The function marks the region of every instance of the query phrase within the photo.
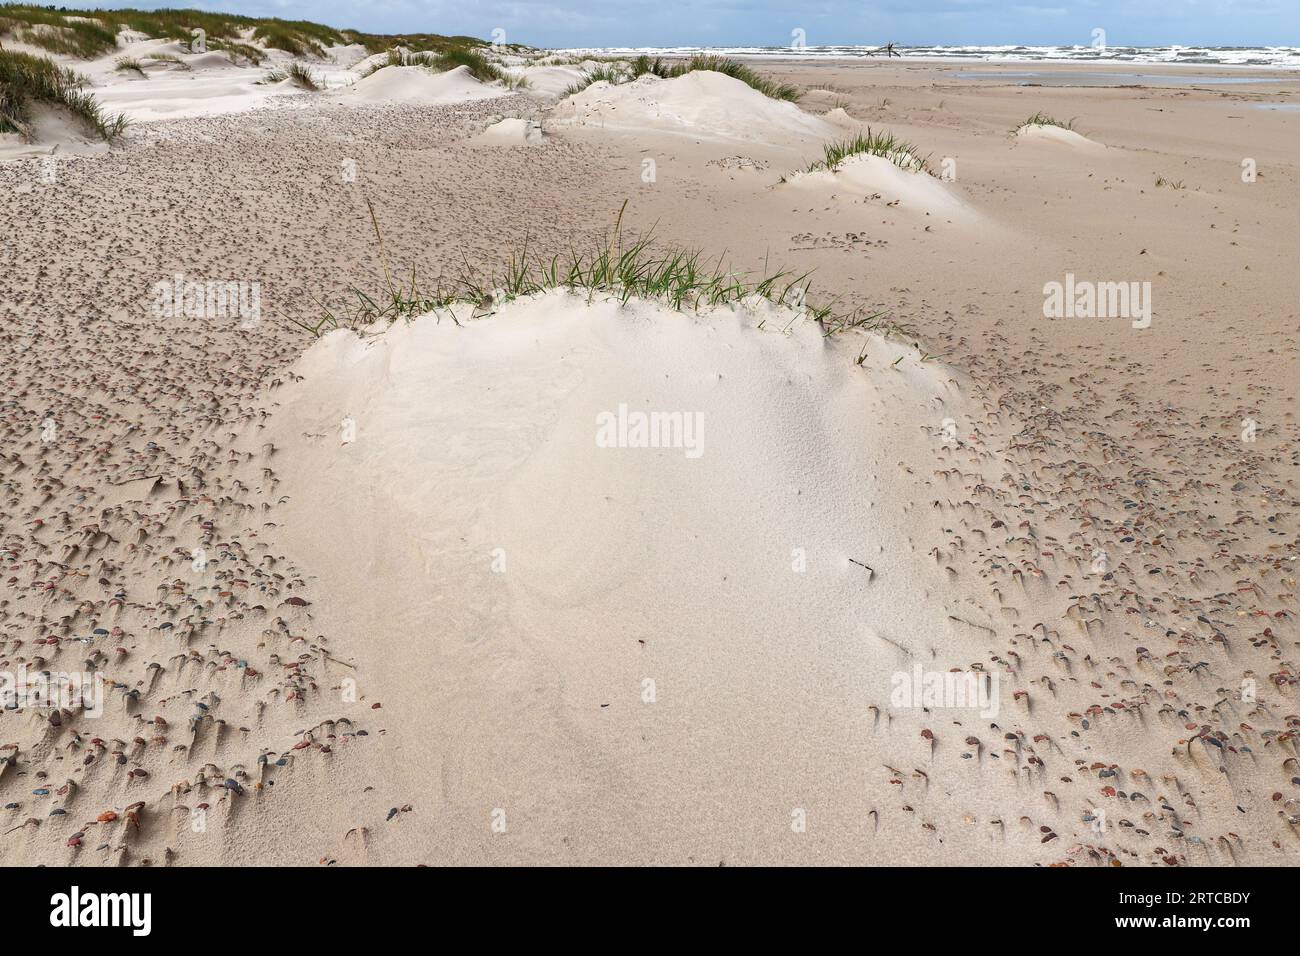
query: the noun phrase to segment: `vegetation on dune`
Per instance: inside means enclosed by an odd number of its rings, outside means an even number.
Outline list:
[[[322,88],[321,84],[307,66],[300,62],[294,61],[287,70],[287,78],[306,90],[316,91]]]
[[[581,92],[591,85],[597,82],[607,82],[613,85],[631,81],[631,77],[625,78],[625,74],[618,64],[602,64],[585,72],[581,79],[570,85],[564,92],[564,98]]]
[[[413,52],[429,52],[438,53],[456,49],[481,49],[490,46],[487,42],[478,38],[463,36],[444,36],[433,34],[415,34],[387,35],[367,34],[351,29],[342,31],[347,43],[357,43],[363,45],[371,55],[384,52],[395,47],[401,47]],[[528,49],[517,45],[510,45],[502,48],[512,51],[519,51]]]
[[[57,54],[87,58],[100,56],[116,48],[116,30],[109,22],[98,19],[90,19],[91,13],[82,13],[87,19],[67,19],[68,14],[41,7],[33,7],[7,4],[0,7],[0,35],[10,35],[21,42],[46,49]]]
[[[903,169],[914,172],[931,172],[927,159],[919,154],[919,150],[914,144],[900,139],[888,131],[875,132],[869,126],[865,133],[861,132],[846,140],[832,142],[825,145],[823,158],[810,164],[805,171],[812,172],[823,170],[833,171],[846,159],[855,155],[872,155],[884,158]]]
[[[696,56],[685,62],[668,65],[659,56],[653,59],[643,54],[630,61],[604,61],[585,73],[581,80],[571,85],[563,94],[567,97],[582,91],[595,82],[604,81],[616,85],[631,82],[644,75],[650,74],[666,79],[681,76],[694,71],[709,71],[721,73],[741,81],[768,97],[793,102],[799,100],[800,92],[794,85],[779,83],[762,76],[738,61],[718,56]]]
[[[695,56],[689,62],[672,67],[672,75],[677,76],[699,70],[719,72],[741,81],[770,98],[794,102],[798,100],[801,94],[797,87],[773,81],[758,74],[747,66],[735,60],[717,56]]]
[[[1039,111],[1035,113],[1014,128],[1012,132],[1018,132],[1022,129],[1033,126],[1053,126],[1069,130],[1073,129],[1074,119],[1063,122]]]
[[[522,84],[481,55],[489,44],[476,38],[420,34],[389,37],[344,30],[305,21],[250,17],[227,13],[177,9],[141,10],[82,10],[0,2],[0,39],[38,47],[53,55],[91,59],[107,56],[119,49],[118,36],[127,30],[139,37],[178,40],[194,53],[210,50],[224,52],[233,63],[262,64],[268,56],[262,46],[286,51],[297,58],[324,55],[326,47],[356,43],[371,51],[387,49],[398,43],[437,58],[430,65],[442,70],[465,64],[480,81],[500,80],[513,88]],[[33,105],[50,104],[69,110],[93,132],[107,140],[115,139],[127,126],[123,116],[106,117],[94,97],[83,89],[86,80],[40,56],[30,56],[0,48],[0,132],[17,132],[30,139]],[[286,69],[269,72],[261,82],[272,83],[288,79],[307,89],[320,89],[319,81],[306,64],[295,62]],[[145,64],[169,62],[188,70],[186,62],[173,54],[155,53],[142,58],[118,57],[114,69],[147,77]]]
[[[443,314],[460,324],[453,306],[473,307],[476,315],[486,315],[510,300],[562,289],[592,300],[627,302],[634,298],[653,300],[683,312],[760,300],[789,307],[820,324],[826,336],[858,328],[892,328],[881,313],[835,314],[831,306],[815,307],[808,304],[809,274],[780,271],[756,275],[739,274],[726,267],[722,260],[710,261],[699,251],[658,245],[651,234],[624,242],[621,211],[612,234],[583,252],[573,249],[562,255],[537,256],[525,241],[496,274],[481,275],[468,270],[452,282],[440,281],[431,289],[422,288],[412,268],[409,278],[396,279],[388,261],[374,206],[367,201],[384,277],[383,290],[373,295],[354,287],[350,292],[354,302],[340,310],[318,301],[319,317],[315,322],[289,321],[317,336],[339,328],[359,329],[380,322],[409,321],[430,313]]]
[[[136,10],[81,10],[16,3],[0,4],[0,37],[8,36],[60,55],[94,59],[117,49],[117,34],[127,29],[151,38],[170,38],[190,42],[196,30],[202,30],[208,47],[259,64],[264,57],[262,51],[246,42],[245,36],[250,30],[254,38],[269,47],[283,50],[297,57],[322,54],[325,47],[355,43],[363,45],[371,54],[398,45],[417,51],[447,52],[487,48],[488,42],[473,37],[420,34],[386,36],[339,29],[307,21],[259,18],[226,13],[183,9]],[[528,48],[513,45],[502,48],[517,52]]]
[[[324,45],[315,37],[300,30],[278,22],[259,24],[254,30],[253,37],[268,47],[282,50],[296,57],[310,55],[324,57]],[[328,42],[343,44],[343,38],[340,33],[335,40]]]
[[[232,63],[239,66],[241,59],[254,66],[258,66],[266,60],[267,54],[262,48],[236,41],[217,38],[219,39],[209,39],[208,44],[210,49],[225,53]]]
[[[37,104],[61,108],[67,111],[83,125],[89,133],[108,141],[116,140],[127,126],[126,118],[121,115],[111,116],[105,113],[92,94],[84,90],[87,81],[74,71],[57,65],[45,57],[0,49],[0,132],[17,133],[30,140],[32,136],[33,109]]]
[[[143,67],[139,60],[128,57],[119,57],[115,62],[115,71],[120,72],[133,72],[142,77],[148,78]]]
[[[463,48],[451,48],[439,53],[437,57],[437,69],[441,72],[465,65],[473,75],[482,82],[489,82],[502,79],[505,75],[501,68],[490,62],[480,53],[474,50]]]
[[[474,50],[458,49],[441,52],[389,49],[386,58],[369,64],[360,74],[362,78],[370,76],[382,69],[393,66],[419,66],[434,72],[445,72],[461,66],[467,67],[472,75],[482,82],[500,81],[509,89],[519,89],[528,86],[526,78],[513,76]]]

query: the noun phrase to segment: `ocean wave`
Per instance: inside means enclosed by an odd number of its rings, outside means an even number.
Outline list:
[[[892,51],[901,58],[933,58],[998,62],[1038,62],[1047,61],[1185,64],[1277,68],[1300,68],[1300,47],[1208,47],[1186,46],[1122,47],[1001,45],[997,46],[895,46]],[[644,53],[671,56],[711,55],[805,59],[886,57],[885,47],[875,46],[842,45],[838,46],[774,47],[664,47],[576,48],[558,51],[565,54],[612,56]]]

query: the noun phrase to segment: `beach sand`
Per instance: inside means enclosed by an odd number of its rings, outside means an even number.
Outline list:
[[[0,716],[0,864],[718,864],[1295,865],[1300,808],[1296,661],[1298,242],[1294,228],[1300,127],[1265,104],[1294,101],[1295,77],[1270,85],[1024,86],[1015,66],[961,64],[1007,81],[956,78],[954,63],[758,63],[761,72],[807,90],[797,111],[713,73],[584,93],[557,106],[558,66],[523,93],[456,79],[419,88],[379,74],[355,88],[337,64],[323,93],[272,95],[232,77],[164,105],[114,81],[104,101],[140,107],[139,121],[113,150],[0,162],[0,365],[5,377],[0,513],[0,671],[98,671],[107,677],[102,716],[30,706]],[[477,313],[315,337],[296,325],[412,269],[426,285],[499,266],[524,244],[544,256],[607,237],[622,211],[621,230],[704,251],[739,271],[811,273],[810,302],[886,316],[899,326],[827,336],[796,307],[748,303],[688,314],[555,292]],[[874,164],[801,176],[824,142],[869,126],[911,141],[939,177]],[[1149,282],[1150,316],[1045,318],[1047,284]],[[157,286],[177,278],[257,284],[257,318],[158,315]],[[620,410],[698,415],[695,447],[605,447],[597,429]],[[951,673],[984,675],[996,691],[983,707],[913,699],[916,684]],[[1074,136],[1012,133],[1038,111],[1073,121]]]

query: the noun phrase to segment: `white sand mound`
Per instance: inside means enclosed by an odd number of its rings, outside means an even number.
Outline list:
[[[365,338],[340,330],[317,342],[293,369],[305,379],[282,388],[272,430],[280,491],[289,497],[286,531],[307,553],[338,617],[318,626],[348,628],[371,646],[356,662],[368,694],[381,701],[395,760],[386,778],[397,791],[428,795],[397,838],[375,833],[394,863],[433,853],[439,862],[540,859],[561,845],[569,862],[752,858],[790,828],[792,807],[815,806],[819,824],[863,835],[831,855],[851,857],[871,842],[863,782],[881,769],[869,705],[888,706],[891,673],[911,667],[901,644],[936,668],[964,666],[968,658],[930,650],[952,636],[943,601],[959,599],[925,551],[932,520],[907,469],[933,468],[933,440],[922,430],[954,414],[947,371],[903,345],[872,336],[863,368],[852,362],[863,342],[827,340],[814,324],[769,306],[693,316],[635,300],[629,307],[555,293],[505,305],[498,314],[460,326],[428,316]],[[491,845],[481,834],[493,808],[503,808],[512,840]],[[899,713],[891,731],[908,740],[919,733],[921,711]],[[676,423],[648,448],[646,421]]]
[[[857,127],[861,125],[859,121],[854,118],[842,107],[836,107],[823,114],[822,119],[840,126],[850,126]]]
[[[266,103],[271,98],[302,93],[301,88],[289,83],[265,84],[257,82],[266,74],[264,69],[215,69],[208,71],[174,71],[151,73],[148,83],[131,83],[115,80],[107,86],[95,88],[94,95],[109,113],[124,112],[132,122],[149,122],[161,120],[218,115],[245,111]]]
[[[389,55],[389,51],[381,51],[381,52],[369,55],[350,65],[348,70],[359,73],[364,73],[374,67],[387,62]],[[397,50],[406,50],[402,47],[398,47]]]
[[[205,53],[196,54],[182,57],[183,63],[192,70],[198,71],[209,70],[226,70],[238,68],[226,53],[215,51],[210,51]]]
[[[344,68],[354,68],[358,64],[371,58],[365,46],[361,44],[334,45],[326,49],[326,56],[328,60],[337,66]],[[381,55],[386,57],[386,53]]]
[[[362,102],[380,102],[436,104],[469,101],[509,95],[507,91],[486,85],[473,76],[468,67],[460,66],[444,73],[434,73],[421,66],[391,66],[382,69],[356,82],[348,92],[348,96]]]
[[[899,208],[949,217],[968,216],[972,211],[940,181],[927,173],[903,169],[885,157],[866,154],[856,154],[841,161],[833,171],[798,172],[787,177],[781,188],[831,193],[848,197],[880,197],[885,203],[897,203]]]
[[[667,80],[648,74],[628,84],[611,85],[601,80],[560,103],[555,110],[558,122],[632,131],[652,130],[688,135],[694,138],[757,141],[763,142],[810,138],[824,140],[834,135],[837,129],[820,118],[808,114],[792,103],[769,98],[741,81],[714,71],[696,71]]]
[[[1035,125],[1020,126],[1016,134],[1018,139],[1025,140],[1055,143],[1083,149],[1096,150],[1106,149],[1104,145],[1091,140],[1073,130],[1051,125]]]
[[[539,145],[546,139],[539,121],[517,118],[505,118],[493,124],[475,138],[475,142],[486,144],[512,146]]]

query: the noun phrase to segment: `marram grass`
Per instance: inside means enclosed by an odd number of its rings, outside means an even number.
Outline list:
[[[36,105],[59,107],[70,113],[90,133],[110,142],[116,140],[126,128],[127,120],[121,113],[115,116],[105,113],[95,97],[84,89],[87,83],[84,77],[43,57],[0,48],[0,132],[17,133],[30,141],[33,137],[33,110]]]
[[[875,132],[869,126],[865,133],[861,132],[846,140],[832,142],[825,145],[823,158],[810,164],[805,171],[833,170],[846,159],[856,155],[872,155],[884,158],[903,169],[916,172],[931,172],[927,158],[920,155],[919,150],[913,143],[900,139],[891,132],[885,131]]]
[[[1053,126],[1069,130],[1073,130],[1074,119],[1062,121],[1042,112],[1038,111],[1016,126],[1013,130],[1013,133],[1030,126]]]
[[[317,336],[340,328],[359,329],[383,322],[408,321],[431,313],[460,323],[451,308],[461,304],[488,315],[507,301],[561,289],[584,296],[589,302],[598,299],[627,303],[634,298],[654,301],[678,311],[694,311],[760,299],[802,310],[805,316],[819,323],[826,335],[862,328],[899,330],[885,319],[885,312],[837,315],[831,307],[808,304],[809,274],[783,270],[755,276],[738,274],[725,267],[721,260],[708,260],[700,251],[659,246],[649,234],[625,242],[621,230],[622,210],[610,236],[586,250],[571,249],[565,254],[537,257],[526,241],[495,274],[481,275],[468,270],[452,283],[441,282],[432,289],[422,288],[413,269],[409,278],[398,280],[389,265],[374,205],[367,203],[384,274],[384,289],[373,295],[353,287],[348,305],[338,310],[321,301],[316,322],[288,321]]]

